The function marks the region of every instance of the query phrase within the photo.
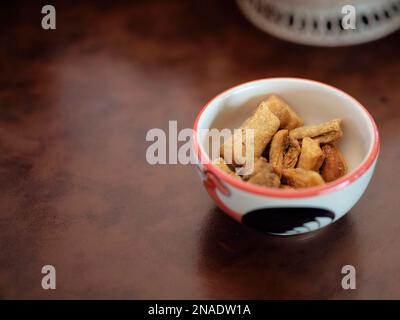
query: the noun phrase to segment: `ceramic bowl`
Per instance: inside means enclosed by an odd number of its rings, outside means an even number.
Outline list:
[[[353,45],[371,41],[384,37],[400,28],[400,0],[294,0],[237,0],[240,9],[246,18],[260,29],[282,39],[297,43],[322,46],[338,46]],[[349,5],[354,9],[354,29],[345,29],[342,24],[342,20],[346,15]]]
[[[272,78],[253,81],[238,85],[221,93],[206,104],[199,114],[195,122],[193,139],[197,165],[203,185],[217,206],[231,217],[241,223],[268,233],[280,235],[300,234],[316,230],[336,221],[346,214],[359,200],[370,182],[378,158],[379,148],[379,137],[377,127],[371,115],[359,102],[348,94],[332,86],[311,80],[292,78]],[[281,95],[305,120],[305,124],[316,124],[336,118],[343,119],[343,137],[338,146],[348,164],[348,172],[344,177],[321,186],[304,189],[292,190],[268,188],[247,183],[231,177],[212,164],[206,151],[207,134],[205,129],[237,128],[244,119],[249,116],[262,100],[270,93]]]

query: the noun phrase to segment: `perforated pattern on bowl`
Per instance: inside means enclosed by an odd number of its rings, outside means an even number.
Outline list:
[[[343,18],[341,1],[320,1],[317,6],[315,1],[305,1],[295,4],[295,1],[285,0],[237,0],[238,5],[244,14],[250,21],[263,30],[276,36],[290,41],[307,44],[327,46],[344,45],[348,45],[371,41],[382,37],[400,28],[400,0],[353,1],[353,4],[356,9],[356,29],[345,30],[342,26],[341,19]]]

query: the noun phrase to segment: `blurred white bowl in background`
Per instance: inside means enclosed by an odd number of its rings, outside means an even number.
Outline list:
[[[237,0],[238,6],[246,17],[256,26],[272,35],[289,41],[303,44],[325,46],[337,46],[352,45],[367,42],[381,38],[399,29],[400,25],[400,0],[278,0]],[[349,29],[344,30],[341,25],[341,21],[344,16],[342,7],[349,4],[355,7],[356,15],[356,30]]]

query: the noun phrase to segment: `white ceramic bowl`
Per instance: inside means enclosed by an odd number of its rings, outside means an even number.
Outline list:
[[[293,42],[311,45],[328,46],[338,46],[359,44],[381,38],[399,29],[400,25],[400,0],[296,0],[237,0],[240,10],[255,26],[277,37]],[[344,30],[341,23],[344,16],[342,9],[346,4],[354,7],[356,14],[356,24],[355,29]]]
[[[377,161],[379,150],[379,139],[377,127],[373,119],[366,109],[356,100],[341,90],[319,82],[294,78],[272,78],[248,82],[234,87],[220,94],[207,103],[198,116],[194,125],[194,146],[201,178],[207,191],[216,204],[226,213],[237,221],[268,233],[283,235],[301,234],[321,228],[339,219],[350,210],[361,197],[370,181]],[[349,169],[347,175],[337,180],[318,187],[296,190],[274,189],[254,185],[234,179],[210,163],[199,163],[210,156],[205,151],[206,135],[202,129],[210,129],[237,128],[240,124],[270,92],[283,97],[305,120],[305,124],[315,124],[337,118],[342,118],[344,135],[338,146],[346,159]]]

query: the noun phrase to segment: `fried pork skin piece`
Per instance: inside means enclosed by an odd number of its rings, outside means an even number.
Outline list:
[[[267,105],[271,111],[273,113],[277,116],[280,121],[280,129],[284,129],[291,130],[298,127],[302,126],[304,122],[302,118],[297,115],[295,111],[291,108],[285,100],[275,94],[271,94],[263,103]]]
[[[289,130],[279,130],[274,136],[272,140],[270,145],[269,156],[270,163],[274,166],[275,170],[279,173],[281,169],[286,168],[295,168],[301,149],[299,143],[296,139],[289,138],[288,133],[289,135]]]
[[[248,182],[254,184],[263,186],[268,187],[278,188],[280,185],[280,177],[276,174],[272,165],[268,163],[266,159],[261,157],[255,162],[254,169],[252,173],[248,178]]]
[[[314,140],[322,144],[336,142],[342,137],[343,133],[341,129],[341,119],[334,119],[330,121],[316,125],[305,126],[294,129],[289,132],[289,136],[296,139],[300,140],[306,137],[314,138]]]
[[[296,166],[301,150],[300,144],[299,143],[296,139],[289,137],[289,145],[283,159],[283,168],[293,168]]]
[[[326,182],[333,181],[343,176],[347,173],[347,166],[345,161],[341,153],[335,146],[330,144],[327,144],[322,147],[322,150],[325,156],[325,160],[321,168],[321,175]]]
[[[285,185],[281,184],[279,188],[282,189],[290,190],[294,190],[294,188],[288,185]]]
[[[245,165],[246,157],[246,129],[254,129],[254,161],[260,157],[268,143],[270,142],[273,136],[277,131],[280,125],[280,121],[269,109],[266,104],[261,103],[250,117],[242,124],[241,128],[242,136],[238,135],[237,130],[221,147],[220,153],[227,163],[232,163],[235,165]],[[233,159],[227,159],[231,154]]]
[[[286,150],[288,148],[289,142],[289,131],[287,130],[279,130],[274,136],[272,140],[270,145],[269,156],[269,160],[270,164],[274,166],[277,171],[278,169],[278,171],[283,168],[283,161]]]
[[[305,137],[302,141],[301,153],[300,156],[297,167],[307,170],[319,171],[320,168],[324,160],[324,154],[320,147],[319,143],[311,138]]]
[[[314,171],[301,169],[302,168],[296,168],[292,169],[284,169],[282,172],[282,176],[286,183],[288,185],[297,189],[300,188],[306,188],[321,185],[325,183],[323,179],[320,174]]]
[[[238,176],[235,172],[231,170],[222,158],[215,159],[212,163],[217,167],[229,175],[237,179],[241,180],[240,176]]]

